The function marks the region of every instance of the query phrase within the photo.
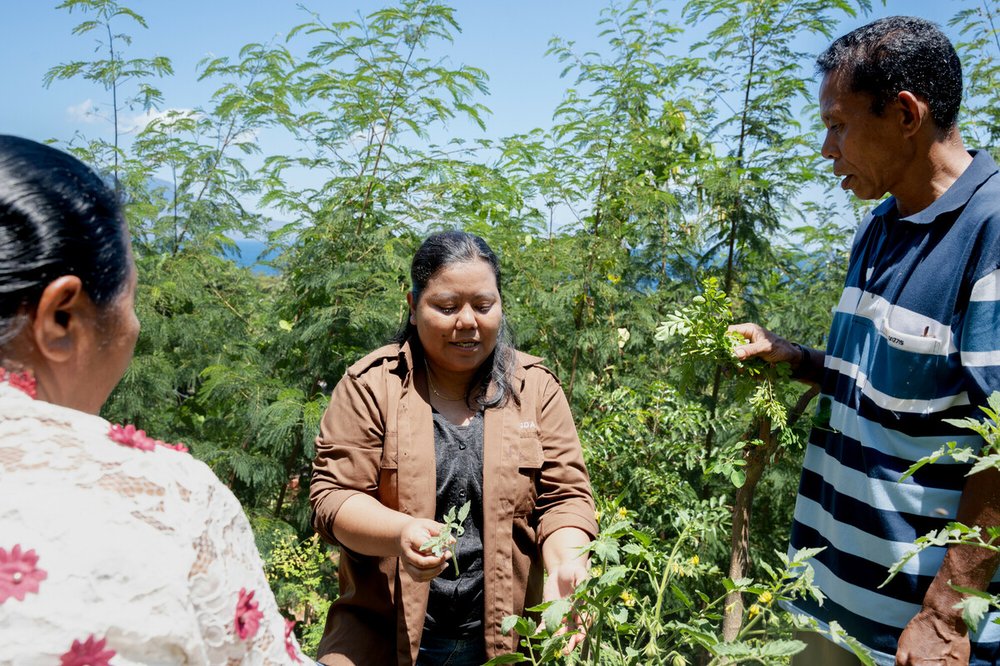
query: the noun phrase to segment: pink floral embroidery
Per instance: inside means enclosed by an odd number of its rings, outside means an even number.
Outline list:
[[[302,663],[302,661],[299,657],[298,649],[295,643],[293,630],[296,623],[292,620],[286,619],[285,622],[284,638],[286,651],[290,658],[296,663]]]
[[[171,444],[156,439],[156,444],[163,447],[176,451],[183,453],[190,452],[187,446],[182,443]]]
[[[117,443],[144,451],[151,451],[157,446],[180,452],[188,452],[188,448],[183,443],[171,444],[148,436],[144,430],[138,429],[133,425],[129,424],[124,426],[117,424],[111,424],[108,436]]]
[[[110,427],[109,436],[112,440],[120,444],[145,451],[149,451],[155,449],[155,440],[147,436],[144,430],[138,429],[133,425],[122,426],[117,424],[112,424]]]
[[[241,640],[247,640],[255,635],[258,630],[263,613],[259,610],[257,601],[253,601],[254,591],[248,591],[241,587],[235,614],[235,631]]]
[[[96,640],[93,634],[82,643],[78,640],[74,640],[71,649],[61,656],[61,666],[110,666],[110,659],[115,656],[116,652],[110,649],[105,649],[106,639]]]
[[[22,372],[13,372],[0,367],[0,382],[6,381],[12,387],[22,391],[33,399],[37,397],[37,383],[33,374],[26,371]]]
[[[19,544],[14,546],[10,553],[0,547],[0,603],[5,602],[8,598],[12,597],[22,602],[28,593],[38,593],[39,583],[47,578],[47,572],[37,567],[38,556],[33,549],[23,553]]]

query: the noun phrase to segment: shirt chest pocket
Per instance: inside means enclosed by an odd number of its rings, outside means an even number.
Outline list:
[[[924,327],[923,331],[918,333],[908,332],[905,322],[891,323],[887,318],[882,321],[880,330],[888,347],[910,353],[935,355],[940,353],[942,343],[941,339],[931,334],[929,326]]]
[[[544,453],[538,437],[537,429],[530,431],[522,431],[517,443],[516,457],[517,473],[515,481],[514,514],[523,516],[531,513],[534,509],[537,496],[537,488],[539,476],[544,462]]]
[[[861,387],[864,394],[881,408],[895,412],[927,412],[929,401],[939,396],[940,387],[950,384],[949,377],[947,349],[948,341],[938,336],[947,335],[947,329],[911,314],[890,312],[878,325],[873,361],[868,368],[864,368],[866,386]],[[859,387],[862,382],[859,372]]]

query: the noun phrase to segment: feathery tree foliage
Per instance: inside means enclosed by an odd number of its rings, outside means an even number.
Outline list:
[[[125,200],[140,279],[137,308],[143,326],[134,361],[104,411],[109,418],[134,422],[160,437],[185,441],[234,490],[252,518],[280,604],[303,622],[307,647],[316,644],[324,610],[335,591],[329,560],[312,538],[306,490],[317,425],[331,390],[349,364],[386,342],[404,319],[409,260],[427,231],[455,226],[482,235],[502,257],[504,305],[521,349],[543,356],[562,379],[576,414],[605,530],[593,549],[603,571],[585,598],[608,624],[593,648],[608,663],[677,664],[708,652],[718,664],[738,654],[777,664],[799,647],[776,639],[788,633],[790,620],[763,600],[792,590],[769,554],[784,548],[808,418],[800,387],[775,381],[765,411],[744,378],[723,373],[724,359],[687,354],[682,338],[655,339],[657,327],[673,313],[694,318],[688,329],[719,336],[729,317],[754,319],[790,338],[821,348],[843,278],[855,210],[825,198],[830,182],[819,157],[811,95],[812,57],[797,46],[804,35],[827,42],[841,19],[869,11],[867,0],[688,0],[685,4],[645,0],[613,3],[598,17],[604,48],[582,54],[574,43],[553,38],[548,54],[563,64],[568,87],[550,126],[515,136],[434,143],[457,119],[487,126],[487,72],[439,58],[459,29],[458,11],[438,0],[405,0],[347,21],[312,14],[281,43],[249,43],[236,54],[203,60],[196,75],[216,85],[216,93],[192,112],[165,111],[127,137],[117,112],[167,104],[152,82],[173,72],[168,58],[129,58],[132,27],[147,28],[143,17],[113,0],[67,0],[59,8],[86,14],[75,34],[100,34],[96,57],[53,67],[44,83],[82,76],[108,94],[112,139],[73,137],[66,146],[115,182]],[[997,3],[969,1],[954,18],[969,82],[964,128],[982,146],[998,150]],[[259,274],[237,260],[234,238],[266,239],[273,273]],[[746,614],[731,613],[723,637],[718,601],[728,592],[727,606],[740,610],[739,595],[756,595]],[[276,135],[296,148],[278,153],[266,148]],[[688,30],[703,36],[692,48],[676,40]]]

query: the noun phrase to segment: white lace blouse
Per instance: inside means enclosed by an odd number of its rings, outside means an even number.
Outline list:
[[[153,664],[276,664],[305,663],[268,586],[248,522],[237,500],[204,463],[131,429],[114,429],[104,419],[32,399],[9,383],[0,379],[0,664],[61,666]]]

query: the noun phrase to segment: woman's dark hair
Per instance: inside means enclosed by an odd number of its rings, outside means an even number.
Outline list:
[[[838,38],[817,58],[817,68],[823,76],[837,70],[843,73],[852,91],[866,93],[873,97],[871,111],[880,116],[888,103],[904,89],[928,101],[933,122],[941,132],[948,132],[956,126],[962,95],[962,70],[958,55],[948,39],[934,23],[917,17],[895,16],[877,20]]]
[[[17,335],[26,317],[37,304],[46,286],[62,275],[74,275],[80,278],[85,292],[98,307],[108,305],[123,290],[128,276],[127,231],[120,206],[114,193],[95,172],[71,155],[40,143],[17,137],[0,135],[0,347]]]
[[[418,302],[429,281],[441,270],[455,264],[477,260],[485,261],[490,267],[496,279],[497,288],[502,298],[501,273],[497,256],[483,239],[470,233],[452,230],[433,234],[426,238],[415,254],[411,264],[411,292],[414,305]],[[475,389],[481,389],[476,401],[481,407],[490,408],[504,405],[511,399],[520,404],[519,397],[513,387],[513,372],[516,356],[509,325],[503,315],[494,350],[481,367],[470,384],[466,397],[467,403]],[[422,352],[416,328],[410,321],[408,312],[394,341],[401,344],[408,341]],[[487,393],[492,384],[492,392]]]

